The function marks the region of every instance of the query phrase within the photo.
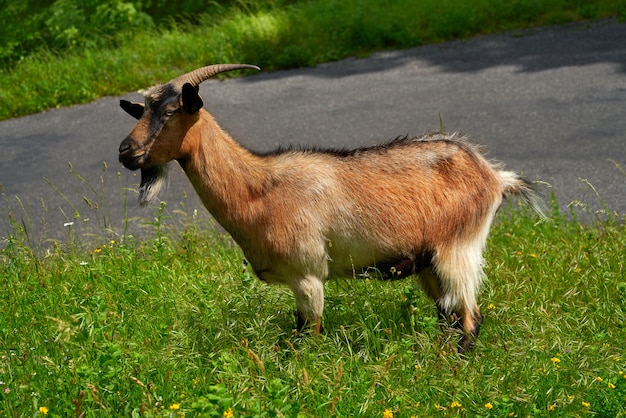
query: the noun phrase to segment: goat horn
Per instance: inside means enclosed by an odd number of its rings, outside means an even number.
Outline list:
[[[255,69],[259,71],[261,70],[258,66],[246,64],[216,64],[203,67],[173,79],[170,83],[179,88],[180,90],[185,83],[189,83],[195,87],[204,81],[214,76],[219,73],[241,69]]]

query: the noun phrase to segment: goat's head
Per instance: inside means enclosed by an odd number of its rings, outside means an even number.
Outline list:
[[[127,168],[132,170],[141,169],[141,182],[139,198],[140,204],[145,205],[158,193],[166,173],[166,164],[170,161],[184,157],[185,152],[184,141],[187,132],[199,118],[198,112],[204,104],[198,93],[199,84],[218,73],[240,69],[260,69],[256,66],[245,64],[219,64],[201,68],[174,79],[168,83],[150,88],[145,94],[145,104],[121,100],[119,105],[138,121],[127,137],[121,143],[119,149],[119,161]]]

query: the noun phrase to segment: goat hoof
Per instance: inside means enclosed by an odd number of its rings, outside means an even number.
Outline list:
[[[459,346],[458,351],[461,356],[473,350],[475,342],[478,338],[480,331],[484,318],[482,314],[478,313],[476,318],[476,322],[473,330],[463,336],[459,342]]]
[[[297,321],[296,332],[301,333],[310,326],[313,335],[320,335],[323,331],[323,327],[321,323],[321,319],[314,322],[306,319],[299,311],[296,311],[295,314]]]

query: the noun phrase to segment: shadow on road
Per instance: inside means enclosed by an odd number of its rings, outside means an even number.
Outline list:
[[[619,23],[614,19],[591,23],[576,23],[551,27],[512,31],[504,34],[474,37],[464,41],[457,41],[419,47],[407,50],[376,53],[364,60],[354,58],[328,64],[322,64],[315,68],[296,70],[308,75],[329,78],[345,77],[357,74],[380,72],[403,66],[408,62],[418,59],[438,67],[441,71],[455,73],[476,72],[495,66],[515,66],[519,72],[535,72],[563,67],[592,65],[599,63],[614,63],[620,72],[626,73],[626,42],[622,42],[621,48],[615,48],[615,39],[626,39],[626,23]],[[263,75],[262,79],[281,78],[286,72],[280,71],[275,73]],[[250,77],[245,81],[254,83],[259,77]]]

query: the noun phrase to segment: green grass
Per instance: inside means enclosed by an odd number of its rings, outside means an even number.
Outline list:
[[[178,234],[165,233],[161,226],[168,214],[163,206],[156,209],[153,238],[142,240],[122,236],[115,240],[101,238],[93,244],[59,243],[44,251],[35,251],[26,243],[20,223],[14,221],[0,258],[0,416],[52,416],[182,416],[221,417],[231,409],[235,416],[420,416],[626,416],[626,269],[624,265],[626,225],[614,217],[583,225],[554,209],[552,221],[539,223],[527,210],[512,205],[499,213],[486,250],[486,283],[479,299],[486,319],[475,350],[465,359],[455,354],[458,335],[440,330],[433,304],[419,291],[413,281],[338,280],[327,283],[325,334],[318,338],[294,334],[293,297],[286,288],[266,286],[244,266],[242,254],[227,239],[193,220]]]
[[[526,210],[511,206],[499,214],[486,250],[486,281],[480,300],[486,320],[475,350],[465,359],[456,355],[457,334],[440,331],[434,306],[411,280],[392,282],[336,280],[326,286],[325,334],[318,338],[294,334],[293,297],[287,289],[263,285],[246,267],[238,248],[190,215],[183,231],[169,233],[163,225],[170,213],[163,207],[156,208],[151,239],[104,232],[89,244],[75,236],[44,249],[32,243],[28,218],[22,222],[17,210],[8,215],[9,232],[0,242],[0,416],[196,416],[205,417],[240,416],[494,416],[626,416],[626,270],[624,266],[626,224],[612,215],[585,224],[554,209],[551,222],[538,223]],[[376,49],[404,47],[501,30],[624,14],[624,1],[478,1],[470,3],[459,1],[388,2],[320,0],[285,4],[261,2],[254,6],[242,2],[198,19],[199,25],[174,23],[115,38],[110,45],[39,52],[0,72],[0,117],[7,118],[147,86],[208,62],[251,62],[271,70],[366,54]]]
[[[383,2],[375,0],[317,0],[292,2],[277,0],[231,2],[224,6],[211,5],[203,14],[194,15],[193,24],[181,22],[182,15],[155,23],[145,14],[135,13],[140,3],[109,0],[100,2],[109,6],[94,17],[70,0],[58,3],[42,29],[34,23],[17,27],[8,33],[24,31],[22,38],[35,45],[40,45],[45,33],[55,29],[49,46],[26,51],[16,59],[11,44],[4,46],[10,64],[0,70],[0,120],[67,105],[87,102],[103,96],[120,94],[165,81],[183,72],[209,63],[226,62],[245,62],[259,65],[266,71],[312,65],[351,56],[362,56],[379,49],[407,47],[505,30],[613,16],[626,16],[626,0],[481,0],[469,2],[462,0],[404,0]],[[0,11],[5,22],[13,22],[8,7]],[[85,21],[90,28],[100,28],[103,32],[72,26]],[[100,20],[84,20],[87,15]],[[132,22],[124,31],[125,22]]]

